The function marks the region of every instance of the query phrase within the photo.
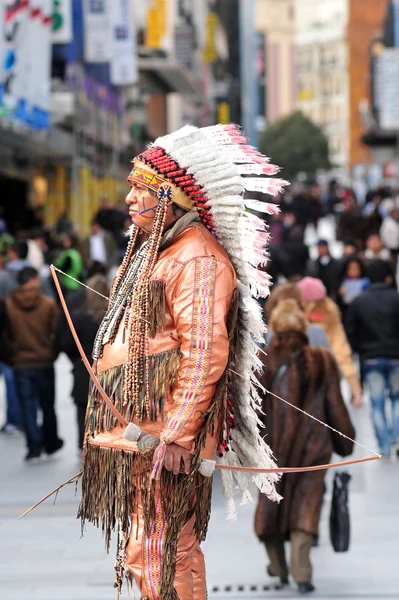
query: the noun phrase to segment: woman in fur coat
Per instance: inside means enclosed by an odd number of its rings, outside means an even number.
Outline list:
[[[307,322],[295,300],[289,299],[280,302],[271,315],[269,326],[274,334],[268,350],[267,360],[261,381],[264,388],[285,399],[353,439],[355,434],[349,415],[340,392],[340,374],[335,360],[328,350],[309,346],[306,334]],[[325,470],[284,475],[278,491],[284,497],[280,504],[272,503],[260,495],[255,518],[255,531],[260,541],[264,542],[270,562],[268,573],[281,578],[282,583],[288,582],[289,570],[285,556],[284,541],[289,539],[291,543],[290,572],[297,583],[300,594],[313,591],[310,552],[314,538],[317,534],[322,504]],[[301,467],[329,463],[333,451],[344,457],[352,453],[353,442],[336,434],[267,393],[265,393],[262,404],[264,433],[273,448],[278,464],[290,467]]]

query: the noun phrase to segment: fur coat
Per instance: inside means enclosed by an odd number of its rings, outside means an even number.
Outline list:
[[[267,360],[261,382],[264,387],[352,438],[356,435],[340,391],[340,374],[335,360],[328,350],[310,347],[304,333],[287,332],[275,335],[269,347]],[[279,465],[290,467],[311,466],[330,462],[333,451],[344,457],[352,453],[353,443],[327,429],[313,420],[266,393],[263,398],[262,410],[265,414],[261,416],[267,441],[272,447]],[[277,535],[288,536],[291,531],[302,531],[317,536],[322,502],[325,471],[316,471],[283,475],[278,491],[283,497],[281,504],[271,503],[265,496],[260,495],[255,518],[255,533],[261,541]]]

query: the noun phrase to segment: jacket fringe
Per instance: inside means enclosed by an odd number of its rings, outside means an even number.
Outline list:
[[[172,391],[180,365],[181,357],[180,350],[177,348],[158,354],[149,357],[149,375],[151,406],[151,420],[156,421],[159,415],[163,416],[165,400],[166,395]],[[101,385],[120,413],[129,421],[133,421],[135,414],[136,404],[133,399],[124,404],[123,399],[124,365],[120,365],[99,373],[97,377]],[[118,425],[118,421],[104,402],[99,396],[96,387],[91,382],[89,394],[86,428],[89,439],[99,432],[109,431]],[[144,398],[145,392],[144,384],[141,390]],[[138,400],[139,404],[144,399],[139,396]]]
[[[150,337],[154,338],[159,331],[164,331],[166,323],[166,307],[165,284],[164,280],[151,280],[149,286],[149,309],[150,331]]]

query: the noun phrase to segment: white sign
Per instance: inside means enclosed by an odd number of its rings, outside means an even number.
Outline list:
[[[376,104],[378,111],[380,128],[386,130],[399,130],[399,48],[390,48],[384,50],[381,55],[376,58],[375,87]]]
[[[83,0],[84,20],[85,50],[85,61],[95,63],[110,62],[112,53],[111,46],[111,29],[110,20],[111,4],[110,0]]]
[[[111,83],[117,86],[129,85],[134,83],[138,80],[137,61],[137,52],[135,36],[133,25],[132,5],[131,0],[113,0],[111,23],[112,21],[112,54],[110,66],[110,71]]]
[[[73,38],[72,15],[72,0],[52,0],[53,9],[52,16],[52,44],[67,44],[71,42]]]
[[[1,104],[1,114],[7,117],[14,118],[20,121],[26,121],[26,109],[25,102],[26,84],[29,66],[28,61],[29,52],[27,40],[28,38],[28,27],[29,7],[28,3],[23,0],[15,1],[5,0],[5,18],[2,24],[3,45],[3,55],[1,59],[2,67],[2,86],[3,90]]]
[[[27,41],[27,65],[25,87],[26,122],[34,129],[47,129],[50,125],[50,90],[51,68],[51,33],[52,11],[52,0],[30,0],[30,9]]]
[[[1,113],[1,107],[3,103],[4,89],[4,66],[6,45],[5,40],[5,26],[4,28],[5,20],[5,0],[0,0],[0,21],[1,25],[0,34],[0,115]]]

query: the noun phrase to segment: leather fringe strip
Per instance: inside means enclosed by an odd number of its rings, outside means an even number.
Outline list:
[[[173,389],[181,360],[179,348],[162,353],[149,356],[149,374],[151,406],[151,420],[156,421],[159,415],[163,416],[165,398]],[[124,364],[99,373],[97,377],[102,386],[120,413],[129,421],[133,421],[135,414],[135,402],[130,402],[124,406],[123,398]],[[89,394],[86,428],[89,439],[99,432],[108,431],[117,426],[118,422],[110,410],[99,396],[96,387],[91,382]],[[146,386],[142,386],[144,395]]]
[[[150,331],[150,335],[153,339],[159,331],[164,331],[166,322],[166,307],[165,286],[165,282],[162,280],[151,280],[149,286],[149,311]]]

